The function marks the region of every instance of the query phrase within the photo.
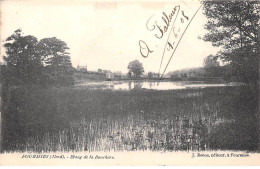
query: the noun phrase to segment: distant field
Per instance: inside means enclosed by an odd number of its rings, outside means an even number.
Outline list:
[[[88,90],[76,88],[53,88],[25,87],[20,87],[9,91],[6,90],[2,95],[3,103],[3,142],[2,147],[4,151],[35,151],[39,152],[46,151],[125,151],[143,150],[162,151],[195,150],[210,150],[214,149],[231,150],[249,150],[256,151],[258,142],[258,104],[257,93],[251,92],[241,87],[222,87],[199,89],[192,89],[165,91],[139,90],[123,91],[99,90]]]

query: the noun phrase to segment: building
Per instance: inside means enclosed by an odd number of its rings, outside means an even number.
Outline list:
[[[80,66],[78,63],[77,69],[78,71],[83,72],[87,72],[87,65],[85,66]]]
[[[110,80],[114,79],[114,75],[111,71],[107,71],[106,74],[106,79],[109,80]]]

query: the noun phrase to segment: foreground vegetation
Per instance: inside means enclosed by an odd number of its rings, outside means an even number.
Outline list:
[[[91,90],[63,87],[65,88],[43,88],[35,86],[25,86],[7,90],[3,90],[3,109],[2,113],[3,123],[3,135],[2,150],[6,152],[15,151],[32,151],[37,152],[60,151],[120,151],[125,150],[129,151],[138,150],[167,151],[190,150],[211,150],[216,149],[227,150],[249,150],[253,151],[257,150],[258,138],[258,106],[257,93],[242,87],[226,87],[164,91],[139,90],[125,91],[97,90]]]

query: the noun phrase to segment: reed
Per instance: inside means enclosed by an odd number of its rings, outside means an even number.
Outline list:
[[[126,91],[96,90],[90,90],[71,88],[53,88],[43,89],[39,88],[35,89],[27,88],[13,90],[10,95],[7,103],[10,105],[4,107],[4,113],[3,147],[5,152],[19,151],[36,152],[77,151],[84,151],[88,152],[99,151],[194,151],[198,151],[218,149],[251,150],[257,149],[258,135],[257,124],[257,100],[253,94],[242,90],[241,87],[220,87],[218,88],[192,89],[167,91],[152,91],[148,90]]]

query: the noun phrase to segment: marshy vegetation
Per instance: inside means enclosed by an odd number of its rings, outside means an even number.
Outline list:
[[[256,130],[258,125],[258,100],[257,93],[253,92],[242,86],[236,87],[218,87],[199,89],[171,90],[166,91],[146,90],[115,91],[109,90],[90,90],[70,87],[56,88],[44,88],[36,86],[24,86],[4,91],[2,116],[3,120],[3,137],[2,150],[6,152],[19,151],[47,152],[52,151],[133,151],[137,150],[162,151],[170,151],[191,150],[195,151],[219,149],[224,150],[247,150],[256,151],[258,144],[258,130]]]

